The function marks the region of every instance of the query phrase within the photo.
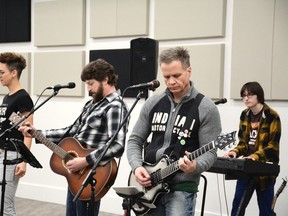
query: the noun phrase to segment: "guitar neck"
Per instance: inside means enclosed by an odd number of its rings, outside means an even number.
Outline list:
[[[191,161],[203,154],[215,148],[214,141],[211,142],[194,151],[188,155],[189,160]],[[178,161],[174,161],[166,167],[161,170],[161,174],[164,180],[165,177],[166,178],[171,175],[178,171],[179,169]]]
[[[211,142],[198,149],[194,151],[190,154],[188,156],[189,160],[193,160],[198,157],[207,152],[215,148],[214,141]]]
[[[38,131],[34,129],[33,128],[30,132],[30,135],[46,146],[62,159],[73,159],[73,157],[72,156],[57,145],[48,139],[42,134]],[[14,125],[16,122],[21,120],[21,117],[16,113],[14,112],[10,115],[9,119]]]
[[[48,139],[41,133],[35,130],[32,130],[30,133],[32,136],[33,137],[43,144],[51,150],[56,154],[62,159],[65,159],[69,154],[57,145]]]

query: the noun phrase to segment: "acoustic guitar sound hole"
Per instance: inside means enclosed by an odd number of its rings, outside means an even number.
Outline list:
[[[66,163],[70,160],[79,156],[77,152],[72,150],[67,152],[70,154],[67,154],[65,158],[62,160],[62,164],[68,172],[68,173],[72,173],[71,172],[66,166]]]

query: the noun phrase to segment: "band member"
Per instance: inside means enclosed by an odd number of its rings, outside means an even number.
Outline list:
[[[279,164],[279,145],[281,134],[281,125],[280,118],[277,112],[267,105],[264,98],[264,92],[261,86],[258,82],[249,82],[244,84],[240,91],[240,94],[244,103],[247,108],[241,112],[238,136],[239,140],[237,147],[225,154],[224,157],[229,157],[236,158],[241,156],[245,159],[249,159],[262,162],[270,162],[274,164]],[[272,205],[274,194],[274,187],[276,176],[261,176],[259,177],[255,177],[251,194],[247,194],[248,199],[248,203],[243,203],[242,208],[244,208],[244,213],[254,191],[256,190],[259,212],[259,216],[271,216],[275,214],[272,209]],[[237,182],[231,215],[233,216],[237,214],[241,199],[248,185],[248,180],[239,179]]]
[[[168,216],[181,215],[193,216],[195,211],[196,195],[201,173],[209,169],[217,159],[216,150],[214,149],[205,153],[199,157],[191,161],[187,158],[187,154],[201,147],[215,139],[221,133],[221,125],[219,112],[212,100],[198,92],[190,78],[192,73],[189,54],[187,50],[181,47],[166,49],[160,55],[160,66],[167,89],[163,93],[149,97],[143,106],[138,119],[129,138],[127,148],[127,154],[128,160],[137,181],[140,185],[147,187],[151,186],[151,177],[148,171],[143,165],[143,161],[153,164],[157,163],[163,155],[167,155],[174,159],[178,159],[180,171],[167,181],[171,188],[170,192],[162,196],[159,202],[155,203],[157,207],[149,211],[147,215],[164,215]]]
[[[22,133],[14,129],[9,132],[4,132],[11,127],[9,117],[13,112],[27,115],[33,107],[33,102],[27,91],[22,88],[20,83],[20,79],[22,72],[26,67],[26,61],[22,55],[10,52],[0,53],[0,74],[1,84],[9,89],[9,93],[4,96],[0,110],[0,135],[1,133],[0,142],[0,179],[3,180],[3,175],[4,145],[6,145],[8,149],[7,154],[7,160],[12,160],[18,158],[16,147],[8,140],[12,138],[23,141],[29,150],[32,142],[32,138],[23,137]],[[4,203],[4,216],[12,216],[16,215],[15,206],[15,196],[19,180],[22,177],[26,174],[26,161],[18,164],[6,166],[6,181]],[[33,121],[33,115],[30,115],[26,120],[32,123]]]
[[[86,167],[86,166],[94,164],[110,139],[116,132],[128,110],[121,97],[120,92],[116,90],[116,87],[118,76],[115,72],[114,67],[103,59],[98,59],[85,66],[81,75],[81,80],[86,83],[89,94],[93,98],[86,103],[80,116],[70,127],[65,128],[39,131],[48,138],[57,143],[65,136],[74,137],[82,144],[84,148],[95,149],[85,157],[77,157],[72,160],[69,160],[66,164],[67,168],[72,172],[76,172]],[[126,131],[128,126],[127,122],[121,129],[102,160],[100,164],[105,164],[115,157],[119,157],[123,154]],[[68,190],[67,201],[67,207],[66,216],[78,216],[89,215],[89,201],[83,201],[79,200],[75,203],[73,201],[75,194],[73,195],[70,190]],[[30,132],[34,128],[32,124],[27,124],[19,129],[23,132],[25,136],[31,137]],[[94,203],[94,210],[93,215],[98,215],[100,204],[100,200]]]

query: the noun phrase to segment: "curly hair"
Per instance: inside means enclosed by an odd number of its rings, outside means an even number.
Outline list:
[[[94,79],[101,82],[102,81],[107,77],[108,78],[108,82],[107,82],[109,85],[116,86],[118,80],[118,76],[115,72],[115,70],[113,66],[103,59],[98,59],[96,60],[91,62],[85,66],[81,74],[81,79],[83,82],[90,79]]]
[[[15,70],[17,71],[17,75],[19,79],[22,73],[23,69],[25,69],[27,64],[25,59],[22,55],[11,52],[5,52],[0,54],[0,62],[7,65],[7,67],[10,71]]]

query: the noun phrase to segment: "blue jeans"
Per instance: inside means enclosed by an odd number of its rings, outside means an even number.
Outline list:
[[[89,212],[89,208],[90,202],[88,201],[84,201],[78,200],[75,202],[73,202],[74,196],[73,196],[68,187],[66,206],[66,216],[87,216],[91,215]],[[100,206],[100,200],[95,202],[94,203],[94,210],[92,215],[95,216],[97,216],[99,212]]]
[[[161,198],[157,204],[157,208],[155,209],[150,210],[148,213],[149,216],[176,216],[174,215],[181,216],[194,216],[195,212],[196,199],[197,195],[194,193],[185,192],[181,191],[176,191],[166,194],[164,194]]]
[[[251,193],[247,194],[247,202],[242,205],[244,209],[244,213],[247,206],[255,190],[256,190],[257,199],[259,210],[259,215],[262,216],[271,216],[275,215],[275,214],[272,209],[272,205],[274,194],[274,182],[267,184],[267,187],[264,191],[260,191],[257,180],[255,180],[252,186]],[[237,180],[237,182],[235,194],[233,202],[231,216],[235,216],[237,213],[239,205],[240,205],[241,199],[249,182],[248,180]]]

